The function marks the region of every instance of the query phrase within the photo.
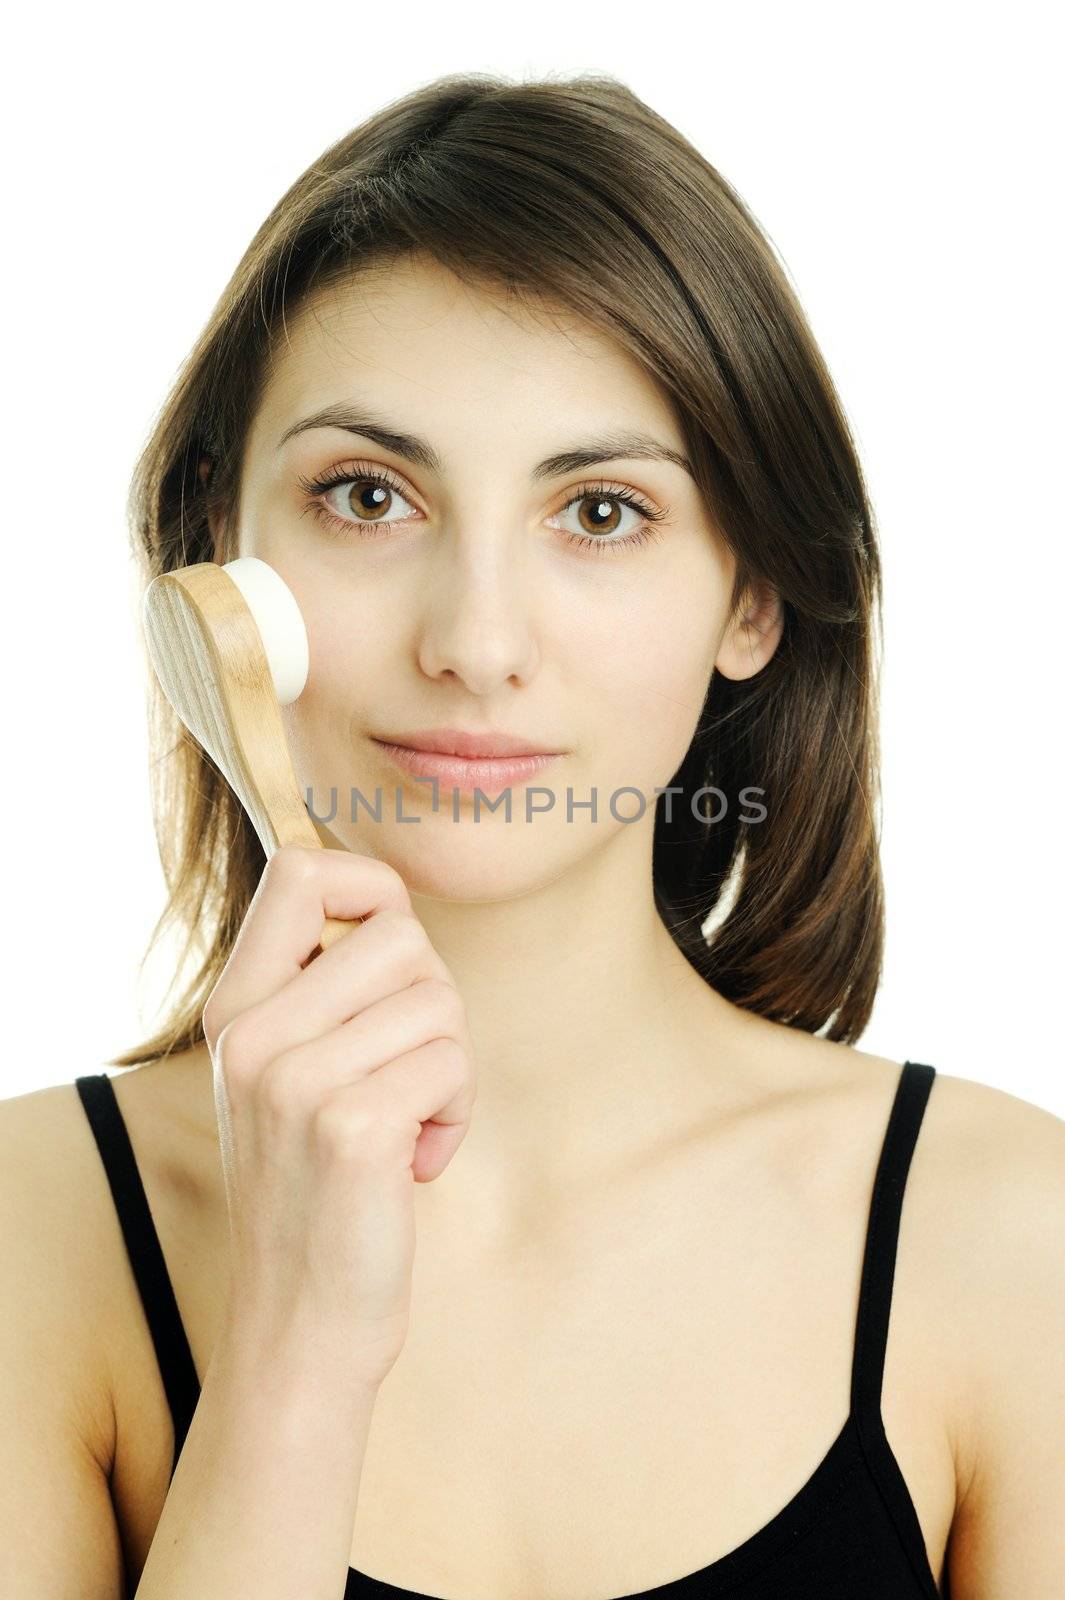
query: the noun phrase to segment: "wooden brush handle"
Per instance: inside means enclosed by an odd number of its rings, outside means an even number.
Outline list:
[[[320,949],[324,951],[355,926],[360,925],[364,919],[359,918],[348,921],[330,918],[326,918],[319,941]]]

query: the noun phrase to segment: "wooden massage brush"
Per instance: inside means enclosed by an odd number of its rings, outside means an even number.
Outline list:
[[[309,648],[305,624],[294,595],[274,568],[257,557],[243,556],[221,565],[207,561],[158,575],[146,589],[143,601],[144,632],[149,655],[164,693],[180,719],[221,770],[252,821],[268,859],[281,845],[322,846],[302,799],[280,717],[280,705],[293,703],[305,687],[309,666]],[[325,918],[320,943],[323,950],[356,925],[353,921]]]

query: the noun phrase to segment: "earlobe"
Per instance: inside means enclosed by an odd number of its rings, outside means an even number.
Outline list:
[[[772,657],[783,631],[783,607],[779,595],[769,584],[745,591],[736,614],[729,624],[715,663],[715,670],[731,680],[741,681],[756,675]]]

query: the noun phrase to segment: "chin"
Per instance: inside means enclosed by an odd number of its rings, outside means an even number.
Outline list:
[[[546,885],[564,872],[565,862],[554,860],[533,836],[490,828],[484,821],[475,825],[465,819],[457,825],[446,818],[427,818],[415,823],[348,830],[350,836],[338,841],[338,846],[385,861],[400,874],[410,894],[455,902],[486,903],[514,899]]]

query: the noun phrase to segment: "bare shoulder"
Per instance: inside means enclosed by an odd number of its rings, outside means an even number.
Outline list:
[[[108,1215],[106,1178],[74,1083],[52,1086],[0,1101],[0,1261],[6,1297],[18,1312],[4,1317],[5,1354],[30,1384],[38,1370],[47,1376],[47,1388],[72,1430],[106,1471],[115,1449],[115,1420],[112,1402],[111,1355],[100,1331],[101,1290],[107,1291],[102,1263],[114,1258],[113,1241],[101,1237]],[[33,1369],[25,1371],[26,1354],[32,1353]]]
[[[990,1358],[1015,1359],[1023,1352],[995,1341],[1009,1320],[995,1317],[1000,1296],[1022,1314],[1034,1317],[1047,1308],[1047,1296],[1065,1302],[1065,1122],[1050,1111],[995,1086],[937,1070],[925,1110],[913,1162],[921,1236],[953,1306],[958,1330],[967,1336],[959,1348],[977,1364]],[[978,1376],[974,1368],[965,1375],[969,1384]]]
[[[986,1316],[989,1294],[1030,1289],[1043,1272],[1060,1287],[1065,1277],[1065,1122],[1050,1111],[994,1086],[946,1073],[937,1073],[921,1134],[928,1182],[934,1186],[938,1224],[960,1244],[953,1258],[957,1291],[974,1290]]]
[[[949,1551],[952,1592],[980,1598],[1007,1592],[1055,1593],[1065,1561],[1065,1455],[1060,1446],[1065,1427],[1065,1120],[1002,1089],[946,1074],[937,1077],[928,1109],[930,1136],[925,1154],[933,1205],[928,1208],[928,1226],[936,1233],[943,1294],[964,1383],[958,1503]]]
[[[0,1209],[5,1283],[17,1285],[22,1325],[33,1324],[59,1393],[67,1394],[81,1433],[104,1465],[111,1466],[115,1447],[114,1375],[127,1370],[131,1343],[139,1328],[136,1293],[107,1176],[75,1081],[0,1100]],[[210,1086],[199,1055],[191,1054],[109,1075],[139,1166],[161,1211],[173,1196],[183,1196],[211,1175],[218,1158],[208,1121]]]
[[[984,1143],[990,1152],[1008,1161],[1024,1155],[1033,1145],[1052,1157],[1057,1153],[1059,1158],[1065,1136],[1065,1121],[1048,1110],[996,1086],[937,1071],[935,1093],[937,1099],[949,1109],[949,1122],[960,1138]]]
[[[996,1086],[937,1070],[925,1109],[907,1188],[906,1266],[944,1339],[935,1338],[936,1364],[956,1464],[958,1517],[954,1539],[957,1593],[1003,1593],[1025,1568],[1014,1560],[1011,1577],[995,1566],[998,1587],[980,1587],[992,1562],[987,1547],[1006,1548],[996,1527],[1008,1502],[1015,1526],[1048,1551],[1064,1538],[1049,1503],[1065,1504],[1065,1459],[1059,1444],[1065,1429],[1065,1121],[1048,1110]],[[870,1082],[899,1073],[902,1065],[869,1056],[854,1062],[855,1073],[870,1068]],[[1065,1565],[1065,1546],[1055,1552]]]
[[[981,1317],[975,1349],[991,1355],[996,1350],[996,1327],[1006,1328],[1017,1313],[1035,1319],[1054,1305],[1065,1314],[1065,1121],[1046,1109],[996,1087],[948,1074],[938,1074],[928,1110],[930,1128],[929,1159],[935,1170],[937,1196],[946,1225],[955,1230],[966,1247],[956,1253],[956,1286]],[[1033,1345],[1049,1324],[1033,1321],[1030,1332]],[[1023,1352],[999,1348],[999,1356],[1019,1356]]]

